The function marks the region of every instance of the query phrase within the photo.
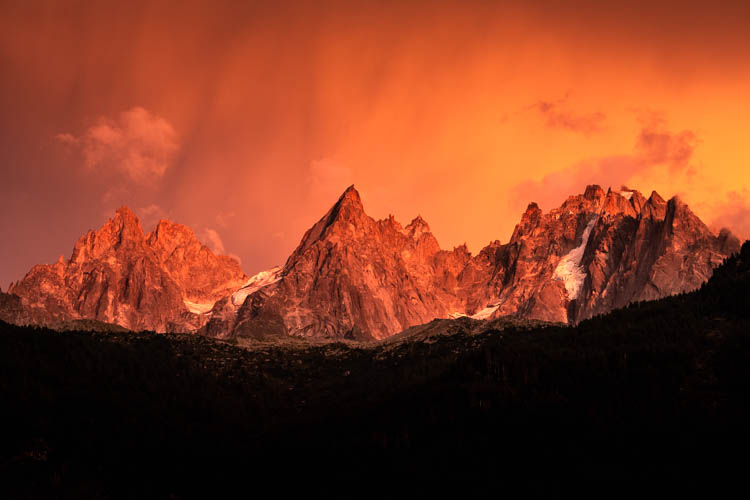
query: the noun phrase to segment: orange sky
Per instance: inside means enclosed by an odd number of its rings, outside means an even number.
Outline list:
[[[118,205],[128,204],[149,227],[161,216],[191,225],[205,242],[239,257],[247,274],[282,263],[309,226],[322,215],[348,185],[355,183],[371,216],[384,217],[391,213],[404,223],[421,213],[445,249],[466,242],[475,253],[490,240],[506,241],[528,202],[537,201],[546,211],[591,183],[659,191],[665,198],[679,193],[709,225],[729,225],[742,236],[750,237],[750,153],[747,121],[750,113],[750,10],[741,3],[667,2],[464,2],[441,2],[263,2],[0,2],[0,169],[0,234],[3,238],[0,287],[20,278],[34,264],[68,256],[78,235],[102,224]]]

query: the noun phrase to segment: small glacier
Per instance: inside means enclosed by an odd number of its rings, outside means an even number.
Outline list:
[[[594,217],[587,225],[582,235],[582,240],[580,245],[561,258],[554,272],[555,279],[562,280],[567,291],[569,300],[575,300],[578,296],[586,276],[585,272],[581,267],[581,261],[588,243],[589,237],[592,230],[599,217]]]
[[[489,305],[472,315],[468,315],[464,313],[456,312],[450,313],[449,318],[453,319],[457,319],[463,317],[468,317],[474,319],[481,320],[485,320],[489,319],[494,312],[499,308],[499,304],[497,305]]]
[[[183,299],[183,302],[189,311],[194,314],[205,314],[211,311],[214,306],[215,302],[200,303],[192,302],[186,299]]]
[[[471,318],[481,320],[486,320],[499,308],[499,304],[497,305],[489,305],[483,309],[470,316]]]
[[[232,295],[232,303],[236,306],[241,306],[249,295],[267,286],[277,282],[281,279],[281,268],[277,266],[268,270],[260,272],[249,279],[244,286]]]

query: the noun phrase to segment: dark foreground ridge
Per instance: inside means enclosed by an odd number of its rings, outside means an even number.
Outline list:
[[[422,341],[404,340],[368,347],[353,343],[260,345],[249,350],[199,336],[55,331],[3,325],[0,335],[0,385],[3,397],[1,460],[4,490],[10,497],[143,498],[182,498],[237,490],[250,497],[270,488],[277,493],[335,493],[349,496],[457,490],[461,493],[522,488],[529,493],[575,490],[584,485],[606,495],[616,491],[692,490],[703,485],[714,493],[743,475],[750,433],[750,243],[744,245],[740,255],[728,259],[699,291],[640,304],[569,327],[512,325],[471,335],[460,333],[464,322],[446,323],[452,335],[432,336]]]

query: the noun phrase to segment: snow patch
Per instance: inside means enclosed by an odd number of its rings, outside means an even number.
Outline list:
[[[499,304],[497,305],[488,305],[483,309],[479,311],[472,315],[464,314],[466,313],[457,312],[449,313],[448,316],[451,319],[456,319],[464,317],[480,320],[485,320],[489,319],[492,314],[499,308]]]
[[[562,280],[567,291],[569,300],[573,300],[577,298],[586,276],[585,272],[580,265],[583,256],[589,239],[590,234],[598,218],[593,218],[587,225],[583,232],[581,244],[562,257],[557,266],[554,272],[555,279]]]
[[[198,314],[204,314],[210,312],[213,308],[215,302],[199,303],[193,302],[183,299],[185,305],[191,313]]]
[[[486,320],[499,308],[499,304],[497,305],[489,305],[483,309],[470,316],[471,318],[481,320]]]
[[[629,200],[632,198],[633,194],[633,192],[631,191],[621,191],[619,194],[625,198]]]
[[[241,306],[249,295],[267,286],[279,281],[281,278],[281,268],[277,266],[268,270],[259,273],[249,278],[245,285],[232,295],[232,303],[236,306]]]

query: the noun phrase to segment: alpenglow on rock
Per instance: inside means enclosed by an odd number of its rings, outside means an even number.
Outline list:
[[[151,233],[145,234],[137,217],[126,207],[122,207],[99,231],[90,231],[77,242],[68,261],[61,256],[57,263],[50,265],[37,265],[19,282],[12,284],[7,293],[18,296],[33,320],[16,322],[48,324],[77,319],[89,319],[116,324],[132,330],[175,331],[195,331],[209,319],[200,313],[211,309],[216,301],[240,287],[247,279],[235,259],[215,255],[197,240],[191,230],[185,226],[162,220]]]
[[[185,226],[164,221],[145,236],[136,217],[124,207],[103,228],[80,239],[70,260],[33,268],[21,282],[14,284],[0,304],[9,304],[2,316],[18,322],[39,323],[81,318],[102,320],[134,329],[193,332],[222,338],[243,337],[262,339],[289,335],[320,338],[382,339],[431,319],[469,316],[479,320],[505,316],[572,324],[636,301],[659,298],[699,287],[723,259],[739,250],[739,241],[726,229],[715,235],[677,197],[665,202],[655,191],[647,199],[636,190],[605,191],[598,186],[588,186],[583,194],[571,196],[559,207],[545,214],[535,203],[530,203],[507,243],[493,242],[473,256],[464,246],[442,251],[428,224],[420,216],[404,227],[392,217],[377,221],[366,214],[358,192],[351,186],[306,234],[284,265],[247,278],[233,259],[212,254]]]
[[[544,215],[535,203],[530,204],[507,244],[492,243],[473,256],[463,247],[442,251],[421,216],[404,228],[392,217],[377,222],[366,214],[357,191],[351,186],[325,215],[308,231],[287,261],[278,280],[249,297],[242,306],[229,335],[260,337],[287,335],[338,338],[380,339],[431,319],[467,316],[484,319],[507,316],[565,323],[573,323],[634,301],[653,299],[697,288],[711,275],[713,267],[739,249],[739,241],[727,231],[715,236],[677,197],[666,203],[656,192],[647,199],[636,190],[605,191],[598,186],[588,186],[583,194],[569,197],[560,207]]]

